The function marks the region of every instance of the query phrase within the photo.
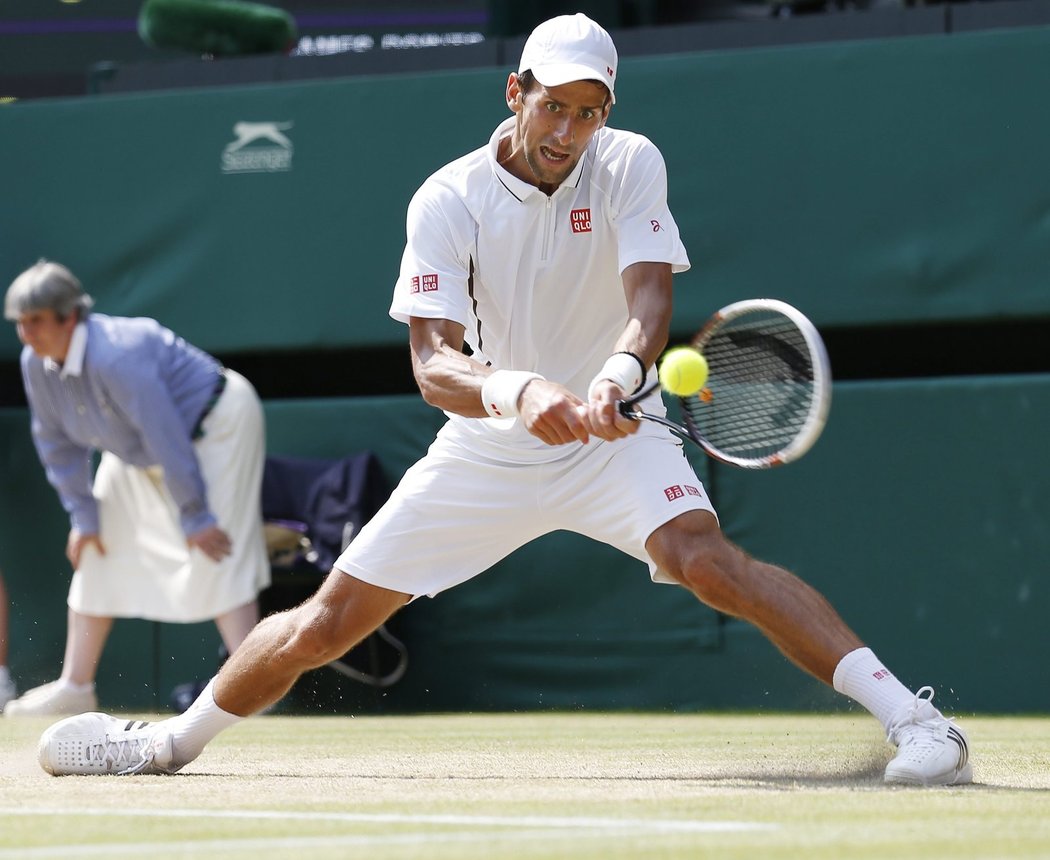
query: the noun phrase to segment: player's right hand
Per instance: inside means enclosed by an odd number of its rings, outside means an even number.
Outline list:
[[[582,401],[563,386],[543,379],[534,379],[525,386],[519,400],[519,415],[529,432],[548,445],[561,445],[576,441],[586,443],[590,440],[591,427]]]

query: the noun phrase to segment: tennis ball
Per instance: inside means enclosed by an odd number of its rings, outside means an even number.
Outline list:
[[[659,368],[659,380],[664,390],[679,397],[693,396],[702,389],[708,377],[708,364],[703,355],[691,347],[677,347],[665,353]]]

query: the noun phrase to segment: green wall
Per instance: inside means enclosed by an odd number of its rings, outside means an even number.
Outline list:
[[[789,566],[823,591],[906,683],[938,687],[940,701],[965,711],[1047,711],[1050,689],[1031,680],[1031,656],[1044,648],[1050,603],[1045,564],[1050,550],[1050,502],[1033,475],[1045,461],[1045,428],[1050,421],[1050,375],[881,383],[839,383],[826,433],[808,457],[780,470],[756,474],[722,468],[709,481],[728,534],[755,555]],[[409,671],[398,684],[380,692],[322,670],[302,683],[286,704],[290,709],[382,711],[559,708],[843,708],[839,697],[792,667],[750,626],[720,618],[678,587],[651,584],[644,565],[577,536],[557,533],[527,546],[482,576],[437,598],[416,601],[390,623],[409,650]],[[0,410],[0,450],[19,493],[0,493],[0,558],[12,597],[12,665],[23,686],[53,677],[62,652],[68,567],[61,553],[67,524],[32,453],[24,410]],[[266,405],[270,453],[330,458],[366,448],[376,451],[394,481],[425,450],[443,417],[416,397],[272,402]],[[177,626],[119,622],[98,680],[104,706],[164,706],[173,685],[211,673],[219,640],[210,625]]]
[[[771,294],[796,303],[824,326],[1050,315],[1050,186],[1046,156],[1050,148],[1050,27],[1022,30],[624,59],[612,124],[645,132],[662,147],[668,164],[671,200],[695,267],[679,279],[677,327],[685,333],[727,300]],[[6,283],[40,255],[61,259],[76,269],[107,312],[156,316],[204,348],[220,351],[402,344],[403,332],[385,316],[403,245],[405,207],[412,192],[432,170],[484,141],[504,115],[504,69],[476,70],[33,102],[0,109],[0,158],[5,180],[0,206],[0,281]],[[237,122],[288,122],[290,170],[224,174],[221,159]],[[0,357],[13,357],[18,345],[9,329],[0,331]],[[287,150],[262,140],[246,147],[252,150]]]

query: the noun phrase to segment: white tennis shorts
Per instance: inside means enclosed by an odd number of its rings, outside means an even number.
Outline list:
[[[261,489],[264,460],[264,415],[255,389],[243,376],[227,369],[227,386],[203,424],[204,436],[194,443],[211,509],[232,540],[232,555],[216,563],[198,550],[190,550],[180,524],[178,508],[163,479],[163,470],[158,467],[144,469],[129,465],[109,452],[102,454],[93,487],[100,515],[100,537],[107,553],[104,557],[88,546],[72,579],[67,603],[74,611],[92,616],[138,618],[164,622],[197,622],[209,620],[250,602],[270,583],[270,570],[262,526]]]
[[[521,546],[549,532],[566,529],[604,542],[648,564],[654,582],[674,581],[657,569],[644,547],[653,531],[688,510],[715,511],[678,441],[665,431],[647,432],[644,427],[630,437],[613,442],[594,440],[562,459],[547,463],[512,464],[481,459],[443,430],[426,455],[408,471],[383,508],[366,525],[335,563],[336,568],[368,583],[414,596],[433,596],[483,572]]]

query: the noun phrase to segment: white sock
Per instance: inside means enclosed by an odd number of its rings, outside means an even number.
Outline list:
[[[9,668],[5,665],[0,665],[0,684],[1,684],[11,681],[10,675]]]
[[[907,689],[894,675],[887,670],[869,648],[863,647],[846,654],[836,668],[833,678],[834,689],[850,697],[866,708],[888,729],[890,721],[901,708],[914,701],[915,694]]]
[[[68,690],[75,693],[86,693],[93,692],[95,688],[94,682],[90,681],[84,684],[77,684],[65,678],[59,678],[57,682],[59,689]]]
[[[198,757],[208,743],[222,731],[246,718],[222,710],[216,703],[213,695],[214,677],[190,707],[182,714],[168,721],[173,734],[174,759],[180,764],[188,763]]]

